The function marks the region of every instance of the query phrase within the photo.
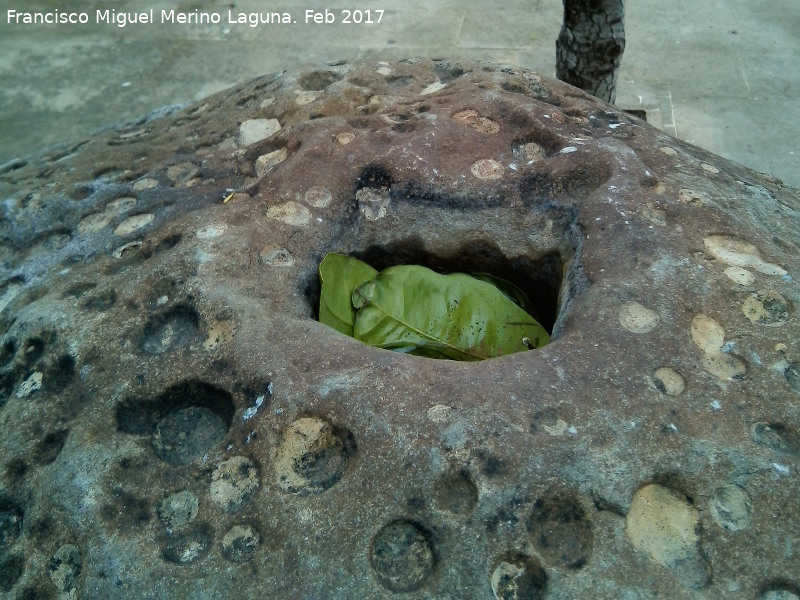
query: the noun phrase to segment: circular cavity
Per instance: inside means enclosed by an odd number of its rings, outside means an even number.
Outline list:
[[[201,523],[188,530],[174,533],[163,542],[161,548],[163,558],[168,562],[179,565],[191,564],[204,557],[211,549],[213,532],[207,524]]]
[[[690,328],[692,338],[694,342],[703,352],[710,353],[718,353],[724,342],[724,330],[718,322],[704,314],[699,314],[693,318]]]
[[[23,522],[23,511],[18,505],[6,499],[0,498],[0,552],[5,552],[14,544],[21,534]]]
[[[685,389],[685,379],[676,371],[667,367],[663,367],[656,370],[653,375],[653,382],[656,388],[663,393],[670,396],[679,396]]]
[[[744,314],[753,324],[771,327],[778,327],[783,325],[789,321],[789,306],[787,301],[783,296],[772,290],[759,290],[748,297],[744,302],[742,308]]]
[[[305,202],[316,208],[324,208],[330,205],[332,200],[332,194],[326,187],[320,186],[315,186],[310,188],[305,192],[304,197]]]
[[[546,150],[540,145],[534,142],[528,142],[521,145],[515,144],[512,149],[513,155],[518,159],[527,162],[533,162],[542,160],[546,158]]]
[[[744,268],[731,266],[724,269],[724,274],[732,281],[740,285],[745,286],[751,285],[754,282],[755,278],[754,274],[750,271]]]
[[[303,496],[321,494],[340,480],[346,471],[348,463],[348,452],[341,435],[337,433],[332,425],[321,419],[308,417],[299,419],[291,424],[284,432],[282,440],[278,450],[274,467],[279,487],[287,492]]]
[[[210,487],[210,494],[212,501],[228,513],[238,512],[243,506],[255,493],[259,486],[259,478],[258,471],[255,465],[249,458],[242,456],[235,456],[219,464],[212,474],[212,481]]]
[[[585,566],[592,554],[594,542],[592,526],[578,497],[569,493],[557,493],[537,499],[527,523],[527,527],[535,546],[541,555],[549,564],[572,570],[578,570]]]
[[[199,507],[199,502],[197,497],[192,491],[184,490],[172,494],[163,500],[158,509],[158,514],[160,519],[167,529],[176,529],[185,527],[189,524],[196,518]]]
[[[533,558],[518,554],[502,558],[492,572],[490,582],[494,598],[498,600],[539,600],[545,598],[547,589],[547,576],[545,571],[539,563]]]
[[[619,323],[627,330],[634,333],[647,333],[653,330],[658,324],[660,320],[656,312],[648,308],[637,302],[630,302],[621,307],[619,314]]]
[[[125,236],[138,230],[152,222],[154,218],[154,214],[150,213],[145,213],[129,217],[122,221],[114,230],[114,234],[118,236]]]
[[[223,440],[227,432],[227,426],[221,417],[208,408],[199,406],[190,406],[169,413],[159,421],[152,439],[152,443],[158,457],[172,465],[184,465],[200,458],[210,449]]]
[[[12,554],[0,553],[0,592],[10,592],[14,586],[24,573],[25,569],[25,560],[23,556]]]
[[[468,515],[474,510],[478,501],[478,489],[466,470],[458,473],[445,475],[438,480],[434,486],[435,501],[438,508],[457,515]]]
[[[221,552],[224,558],[231,562],[239,564],[247,562],[253,558],[258,547],[261,541],[261,537],[257,530],[247,523],[243,525],[236,525],[226,532],[221,541]]]
[[[435,570],[436,558],[428,532],[419,525],[407,520],[397,520],[383,527],[372,540],[369,557],[370,563],[380,584],[392,592],[406,593],[420,589]]]
[[[716,489],[709,500],[709,510],[713,520],[721,527],[728,531],[739,531],[746,528],[750,525],[752,508],[748,494],[740,487],[733,485],[725,485]]]
[[[298,226],[307,226],[311,219],[311,213],[308,208],[297,202],[290,201],[279,205],[271,206],[267,209],[266,214],[268,218],[274,219],[289,225]]]
[[[787,590],[771,590],[766,592],[759,597],[759,600],[800,600],[800,595],[791,591]]]
[[[78,583],[78,579],[82,570],[82,560],[80,550],[76,545],[67,544],[60,547],[52,558],[49,567],[49,574],[54,586],[62,593],[68,593],[76,588]]]
[[[470,126],[477,131],[484,134],[495,134],[501,129],[498,123],[487,117],[481,116],[474,110],[464,110],[453,115],[454,119]]]
[[[790,425],[776,422],[756,422],[751,425],[749,431],[751,439],[756,443],[773,451],[791,455],[800,456],[800,431],[796,428]]]
[[[787,382],[796,392],[800,393],[800,363],[789,363],[784,370],[784,375]],[[783,351],[785,352],[785,347]]]
[[[473,163],[470,169],[475,178],[492,180],[501,178],[504,173],[504,168],[502,164],[492,159],[483,159]]]

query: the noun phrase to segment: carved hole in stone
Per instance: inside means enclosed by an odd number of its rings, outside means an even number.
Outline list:
[[[571,570],[577,570],[585,566],[593,552],[593,533],[591,524],[578,497],[571,492],[554,492],[536,500],[527,524],[528,530],[538,551],[550,564]]]
[[[464,469],[458,472],[445,475],[438,480],[434,486],[435,498],[437,507],[457,515],[468,515],[473,511],[478,501],[478,489],[470,476],[469,472]]]
[[[50,464],[55,461],[65,445],[69,433],[69,429],[61,429],[48,433],[37,445],[34,454],[34,458],[35,462],[41,465]]]
[[[6,592],[10,592],[25,570],[25,559],[21,556],[2,553],[0,556],[0,591]]]
[[[309,91],[322,91],[333,83],[340,80],[343,77],[337,73],[330,71],[314,71],[305,73],[298,78],[297,85],[304,90]]]
[[[431,540],[431,535],[424,527],[411,521],[400,519],[387,524],[375,535],[370,546],[369,561],[380,584],[392,592],[405,593],[420,589],[436,569],[437,559]]]
[[[534,558],[515,552],[509,552],[496,563],[491,575],[490,582],[493,594],[496,600],[539,600],[545,598],[547,587],[547,575],[543,567]]]
[[[325,420],[314,417],[304,417],[293,422],[284,431],[275,461],[275,470],[279,487],[285,491],[301,496],[318,495],[328,490],[340,480],[346,472],[350,461],[357,451],[355,439],[349,430],[332,424]]]
[[[488,242],[470,242],[454,251],[450,250],[440,254],[429,250],[419,238],[411,238],[382,246],[371,246],[363,250],[352,251],[331,249],[358,258],[379,271],[395,265],[421,265],[443,274],[459,272],[464,273],[487,273],[511,282],[525,293],[535,310],[537,320],[549,333],[553,332],[554,325],[564,302],[559,300],[563,282],[564,264],[559,254],[554,252],[535,258],[526,256],[506,257],[496,245]],[[318,319],[320,291],[319,277],[316,271],[309,280],[304,293],[313,309],[314,318]]]
[[[209,551],[212,545],[213,537],[213,529],[205,523],[201,523],[185,531],[176,532],[163,540],[161,545],[162,555],[165,561],[179,565],[190,564],[204,557]]]
[[[45,370],[44,379],[47,391],[57,394],[63,392],[66,387],[70,385],[75,375],[75,358],[68,354],[64,354]]]
[[[180,304],[158,315],[151,317],[145,325],[143,335],[140,346],[143,352],[150,354],[160,354],[176,350],[183,347],[187,347],[200,339],[199,330],[199,316],[194,308],[186,304]]]
[[[230,393],[212,385],[198,381],[184,381],[170,387],[162,394],[154,399],[138,398],[128,399],[117,406],[116,415],[118,430],[131,434],[150,436],[155,451],[159,458],[172,465],[184,465],[200,458],[208,451],[223,440],[232,422],[235,407]]]
[[[769,449],[778,452],[800,457],[800,431],[795,427],[781,423],[775,422],[758,422],[751,425],[750,430],[751,439],[756,443]]]
[[[117,300],[117,296],[116,291],[112,288],[104,290],[86,299],[81,305],[82,310],[97,311],[101,312],[108,310],[114,306]]]
[[[9,364],[15,355],[17,350],[16,344],[13,339],[8,339],[10,340],[5,341],[0,349],[0,367],[4,367]]]
[[[93,282],[81,282],[72,285],[63,292],[61,298],[63,299],[76,298],[84,295],[88,292],[95,288],[97,284]]]
[[[22,532],[24,514],[22,508],[9,499],[0,497],[0,554],[4,554],[16,541],[20,536]]]

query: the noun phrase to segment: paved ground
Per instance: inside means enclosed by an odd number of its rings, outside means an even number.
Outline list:
[[[337,20],[335,24],[304,24],[306,8],[324,12],[326,5],[318,0],[270,5],[270,11],[290,11],[296,24],[228,25],[228,13],[266,12],[262,0],[172,2],[161,0],[120,0],[114,3],[117,13],[153,9],[156,23],[121,26],[95,23],[96,11],[113,5],[93,0],[60,2],[60,12],[87,12],[88,25],[8,25],[8,11],[53,11],[49,0],[0,0],[0,164],[55,143],[78,141],[100,127],[138,117],[162,106],[194,100],[256,75],[311,62],[364,58],[399,58],[416,55],[480,59],[512,63],[554,75],[554,44],[563,14],[560,0],[538,0],[489,3],[475,0],[389,0],[327,5]],[[800,150],[796,141],[800,133],[800,82],[800,11],[795,0],[709,0],[705,2],[641,0],[629,3],[626,24],[628,43],[623,62],[617,105],[648,110],[648,120],[671,134],[800,187]],[[161,24],[160,10],[218,12],[221,18],[218,25]],[[383,12],[380,24],[341,24],[345,7]]]

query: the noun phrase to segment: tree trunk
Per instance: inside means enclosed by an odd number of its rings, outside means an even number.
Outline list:
[[[556,74],[559,79],[577,87],[610,103],[614,103],[616,96],[616,84],[625,44],[624,21],[624,0],[563,0],[564,10],[564,22],[556,44]]]

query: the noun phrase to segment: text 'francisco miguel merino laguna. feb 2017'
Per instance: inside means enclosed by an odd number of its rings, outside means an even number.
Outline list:
[[[297,15],[290,12],[240,12],[229,9],[227,13],[194,11],[188,12],[177,11],[173,9],[156,11],[152,9],[139,12],[125,12],[112,9],[96,10],[93,22],[89,12],[71,12],[55,10],[48,12],[24,12],[8,9],[6,19],[8,25],[73,25],[93,23],[100,24],[112,24],[121,28],[130,25],[159,24],[246,25],[253,27],[269,24],[293,24],[298,23]],[[383,18],[384,10],[376,9],[323,9],[319,10],[303,9],[299,22],[306,24],[379,24]]]

